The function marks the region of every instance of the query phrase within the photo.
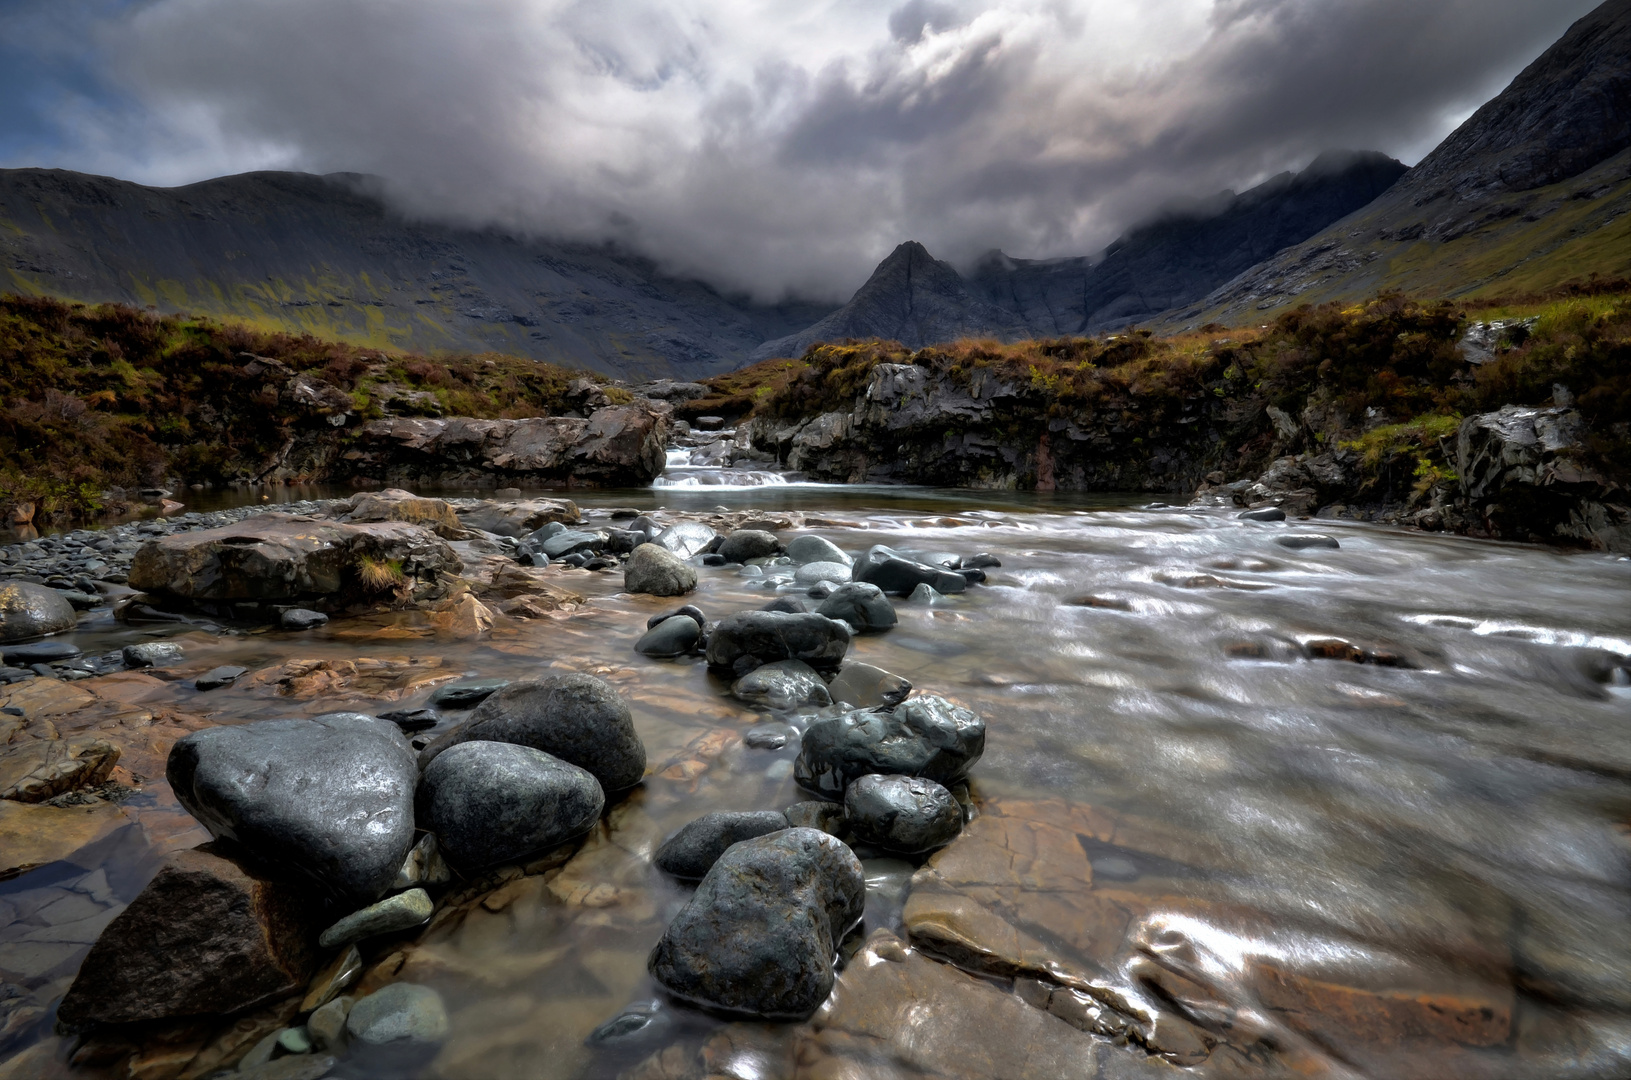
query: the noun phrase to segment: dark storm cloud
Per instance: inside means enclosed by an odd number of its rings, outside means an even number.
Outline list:
[[[939,256],[964,261],[993,246],[1023,257],[1088,253],[1167,202],[1244,186],[1335,147],[1377,148],[1413,161],[1591,7],[1589,0],[919,0],[909,2],[728,0],[146,0],[87,25],[124,96],[112,105],[86,99],[57,115],[65,145],[54,162],[162,183],[267,166],[377,173],[409,211],[583,238],[620,237],[683,271],[762,294],[846,295],[900,239],[918,238]]]

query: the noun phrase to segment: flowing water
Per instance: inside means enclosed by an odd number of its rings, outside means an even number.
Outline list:
[[[1197,994],[1259,1018],[1265,1031],[1187,1071],[1200,1075],[1626,1077],[1631,1069],[1631,560],[1320,521],[1341,549],[1288,549],[1275,539],[1310,528],[1240,521],[1223,509],[1137,508],[1130,499],[795,485],[683,466],[653,490],[589,496],[589,505],[702,510],[717,504],[804,510],[823,523],[811,529],[855,553],[875,543],[922,551],[991,552],[1003,562],[986,584],[930,604],[897,601],[898,628],[857,638],[849,656],[908,677],[918,689],[954,697],[988,719],[988,750],[973,772],[975,802],[992,807],[1089,806],[1138,827],[1079,840],[1092,865],[1093,891],[1109,887],[1137,925],[1083,938],[1076,896],[1022,915],[1037,938],[1065,937],[1101,981],[1129,986],[1148,957],[1178,955]],[[298,659],[408,658],[482,676],[523,677],[551,669],[588,670],[614,683],[632,706],[653,770],[558,876],[532,875],[425,935],[398,976],[436,986],[448,1002],[453,1028],[431,1076],[611,1077],[671,1043],[692,1049],[727,1023],[668,1003],[639,1035],[591,1048],[585,1037],[631,1003],[660,998],[644,971],[645,956],[687,894],[649,865],[656,844],[707,810],[778,808],[803,798],[790,777],[797,737],[780,750],[749,749],[740,738],[754,724],[801,725],[741,706],[699,660],[649,661],[631,651],[649,616],[674,602],[619,593],[622,575],[568,572],[560,582],[592,599],[573,616],[521,623],[480,641],[389,639],[388,619],[336,621],[319,633],[218,636],[183,629],[190,669],[231,662],[257,669]],[[846,1043],[850,1073],[795,1052],[801,1028],[752,1026],[752,1039],[714,1041],[713,1075],[769,1078],[795,1068],[830,1076],[1003,1075],[999,1072],[913,1070],[945,1035],[944,1015],[904,1009],[875,1040]],[[149,779],[132,804],[141,822],[75,858],[0,884],[0,901],[23,911],[30,896],[100,868],[126,902],[156,864],[149,844],[198,841],[160,779]],[[370,705],[339,692],[299,700],[243,684],[204,697],[175,682],[143,699],[228,722]],[[713,618],[770,601],[774,582],[705,569],[693,601]],[[900,929],[909,865],[869,859],[868,929]],[[1116,1045],[1089,1076],[1175,1075],[1178,1071],[1136,1045]],[[87,652],[152,635],[102,621],[81,630]],[[1458,1035],[1434,1019],[1470,1008],[1480,1032]],[[1293,1001],[1267,998],[1263,971],[1280,972]],[[1007,1033],[977,1028],[956,1038],[1001,1043]],[[83,947],[41,978],[65,980]],[[428,688],[370,711],[421,704]],[[403,945],[375,945],[375,961]]]

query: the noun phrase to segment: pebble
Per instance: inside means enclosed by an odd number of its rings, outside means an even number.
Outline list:
[[[367,938],[412,928],[428,921],[435,907],[423,888],[414,888],[361,909],[336,922],[321,934],[318,945],[325,949],[339,948]]]
[[[319,1007],[307,1018],[306,1029],[316,1050],[337,1049],[343,1040],[346,1020],[355,1000],[352,996],[341,996]]]
[[[313,1043],[304,1027],[291,1027],[283,1029],[278,1038],[278,1046],[290,1054],[309,1054],[313,1048]]]
[[[744,745],[750,748],[772,750],[779,749],[786,745],[790,737],[788,730],[771,727],[751,729],[743,738]]]

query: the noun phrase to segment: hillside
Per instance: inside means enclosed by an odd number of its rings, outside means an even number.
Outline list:
[[[1199,205],[1167,214],[1124,235],[1097,257],[1021,261],[993,251],[966,278],[913,241],[898,246],[846,305],[798,333],[764,343],[752,353],[754,359],[800,355],[815,342],[876,338],[918,347],[974,336],[1013,341],[1029,337],[1094,333],[1147,319],[1177,304],[1191,302],[1272,253],[1300,241],[1379,196],[1406,170],[1402,164],[1377,153],[1323,155],[1300,174],[1284,173],[1244,193],[1223,192]]]
[[[704,283],[665,276],[651,262],[605,247],[551,243],[408,220],[388,210],[365,177],[267,172],[221,178],[170,190],[58,170],[0,169],[0,289],[91,302],[112,301],[250,322],[262,328],[380,348],[477,352],[493,350],[616,375],[691,378],[739,366],[756,345],[819,319],[829,308],[797,303],[774,308],[722,295]]]
[[[1297,303],[1360,298],[1388,288],[1423,296],[1486,297],[1543,293],[1570,282],[1631,277],[1631,0],[1610,0],[1577,23],[1500,94],[1477,111],[1390,191],[1358,212],[1241,275],[1194,306],[1169,312],[1160,323],[1171,330],[1215,320],[1231,324],[1268,317]]]

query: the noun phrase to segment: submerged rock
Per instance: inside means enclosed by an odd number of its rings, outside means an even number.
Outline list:
[[[6,749],[0,756],[0,798],[28,803],[42,802],[63,793],[105,783],[121,756],[120,748],[105,739],[81,737],[30,740]]]
[[[689,617],[695,621],[700,628],[706,626],[706,617],[701,609],[691,604],[687,604],[673,610],[652,616],[648,620],[646,628],[650,629],[676,615]]]
[[[345,1029],[354,1050],[367,1058],[386,1057],[393,1063],[421,1062],[428,1059],[446,1038],[449,1030],[448,1016],[440,995],[430,987],[409,983],[393,983],[355,1002],[347,1014]]]
[[[635,650],[643,655],[658,658],[669,658],[684,655],[693,651],[701,643],[702,627],[698,622],[686,615],[675,615],[659,623],[650,629],[635,643]]]
[[[835,702],[857,708],[892,707],[905,700],[912,690],[912,684],[904,678],[869,664],[852,662],[845,665],[829,685],[829,690]]]
[[[800,566],[823,563],[843,565],[846,569],[853,565],[854,559],[833,543],[822,537],[810,534],[803,534],[788,542],[785,554]]]
[[[841,585],[826,598],[817,609],[819,614],[844,621],[856,632],[887,629],[896,625],[899,620],[894,608],[876,584],[855,582]]]
[[[732,686],[732,695],[741,701],[774,709],[791,709],[808,706],[825,706],[833,702],[826,684],[812,667],[799,660],[786,660],[760,666],[734,682]]]
[[[610,685],[593,676],[569,673],[513,683],[486,699],[461,726],[433,741],[419,756],[425,768],[450,746],[477,740],[510,743],[541,750],[592,774],[606,792],[622,791],[642,781],[647,757],[627,706]]]
[[[18,642],[41,636],[73,630],[78,622],[74,608],[59,592],[41,585],[14,580],[0,584],[0,643]]]
[[[58,1012],[59,1020],[72,1028],[91,1023],[122,1023],[206,1014],[234,1013],[300,991],[313,971],[315,956],[309,914],[315,907],[306,891],[264,877],[217,846],[174,852],[134,901],[108,925],[91,948]]]
[[[834,984],[833,963],[841,938],[864,912],[865,884],[860,863],[842,842],[815,829],[789,829],[735,844],[713,865],[684,909],[674,918],[651,955],[648,967],[655,980],[678,998],[726,1012],[780,1020],[805,1020],[824,1002]]]
[[[677,596],[694,591],[698,583],[696,570],[682,561],[678,556],[664,547],[653,543],[643,543],[634,548],[625,567],[625,589],[632,593],[642,593],[660,596]]]
[[[962,779],[984,750],[985,722],[975,714],[940,697],[926,696],[907,700],[890,711],[878,709],[859,710],[815,722],[805,731],[793,775],[802,786],[822,794],[840,795],[859,777],[870,774],[921,776],[946,785]]]
[[[597,821],[606,801],[600,784],[589,772],[529,746],[487,741],[469,741],[446,749],[427,765],[419,789],[420,824],[435,834],[441,854],[455,867],[468,870],[517,860],[583,834]]]
[[[1338,549],[1341,545],[1337,539],[1328,535],[1314,534],[1299,534],[1275,536],[1275,542],[1280,545],[1294,550],[1315,549]]]
[[[492,678],[471,682],[462,682],[444,685],[433,691],[427,703],[432,708],[459,710],[474,708],[493,694],[511,684],[509,679]]]
[[[682,880],[696,880],[704,877],[717,860],[734,844],[789,828],[788,818],[780,811],[721,811],[706,814],[688,823],[658,849],[654,861],[658,868]]]
[[[963,825],[962,810],[952,795],[943,785],[922,777],[868,775],[857,778],[846,790],[844,805],[847,821],[855,839],[897,853],[916,854],[942,847],[956,837]]]
[[[781,545],[773,533],[754,529],[737,529],[725,537],[716,551],[729,562],[744,563],[751,559],[769,557],[781,551]]]
[[[681,522],[667,528],[657,535],[654,542],[683,558],[690,558],[701,553],[718,539],[718,534],[711,528],[698,522]]]
[[[165,774],[181,804],[215,836],[235,839],[256,858],[315,880],[325,890],[353,907],[371,903],[391,885],[414,841],[413,789],[419,777],[414,758],[401,731],[388,721],[356,714],[342,714],[311,720],[275,720],[198,730],[177,742],[170,753]]]
[[[818,670],[832,670],[838,666],[850,644],[851,633],[846,625],[818,614],[795,614],[775,612],[752,611],[733,614],[720,621],[710,635],[706,654],[709,665],[741,675],[767,663],[790,659],[801,660]]]
[[[821,800],[809,800],[796,803],[786,808],[784,814],[790,827],[805,827],[817,829],[842,839],[847,836],[848,830],[845,807],[840,803]]]

